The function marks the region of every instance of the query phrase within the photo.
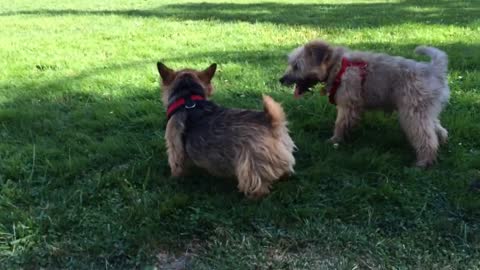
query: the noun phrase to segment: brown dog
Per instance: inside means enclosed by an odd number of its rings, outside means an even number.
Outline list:
[[[167,146],[168,159],[173,177],[184,175],[187,169],[187,163],[192,163],[197,166],[205,169],[212,174],[220,176],[234,177],[238,178],[238,189],[250,198],[257,198],[268,194],[272,183],[283,176],[292,173],[295,160],[292,154],[295,146],[288,133],[285,115],[281,106],[268,96],[263,96],[264,112],[238,109],[229,109],[221,107],[207,100],[213,89],[211,81],[216,69],[216,63],[202,71],[187,69],[175,71],[158,62],[157,67],[162,80],[162,97],[164,105],[168,107],[167,114],[168,120],[165,137]]]
[[[289,65],[280,82],[285,85],[295,84],[295,97],[301,96],[314,85],[320,82],[325,83],[330,102],[337,105],[337,116],[334,133],[330,141],[336,143],[343,141],[347,131],[359,121],[363,112],[369,109],[381,109],[387,111],[397,110],[402,128],[416,151],[417,158],[416,165],[420,167],[425,167],[435,163],[439,144],[447,141],[448,131],[440,125],[439,115],[448,101],[450,92],[447,82],[447,55],[442,51],[432,47],[417,46],[416,53],[430,56],[432,60],[428,63],[415,61],[399,57],[373,53],[352,51],[339,47],[333,47],[322,41],[312,41],[297,48],[289,55]]]

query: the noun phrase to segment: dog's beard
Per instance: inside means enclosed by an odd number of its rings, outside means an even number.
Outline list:
[[[306,79],[301,79],[296,81],[295,83],[294,90],[294,96],[295,98],[299,98],[305,94],[306,92],[311,91],[311,87],[312,87],[320,81],[315,78],[304,78]]]

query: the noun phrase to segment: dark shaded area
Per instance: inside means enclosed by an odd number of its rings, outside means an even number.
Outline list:
[[[471,182],[470,186],[470,190],[474,192],[480,192],[480,179],[475,179]]]
[[[70,9],[66,10],[48,9],[15,11],[0,14],[0,16],[23,15],[40,15],[51,16],[74,15],[113,15],[137,17],[151,17],[187,20],[217,20],[225,22],[235,22],[240,21],[253,23],[262,22],[291,25],[303,25],[334,29],[339,28],[357,28],[376,27],[409,23],[417,23],[437,25],[456,25],[465,26],[474,22],[471,18],[479,17],[480,11],[479,1],[474,0],[462,1],[436,0],[422,1],[406,0],[398,2],[391,3],[307,4],[260,3],[256,4],[214,3],[193,3],[164,5],[154,9],[144,10],[131,9],[119,10],[80,10]]]

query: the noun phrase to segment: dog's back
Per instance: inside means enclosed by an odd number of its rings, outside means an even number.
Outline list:
[[[211,173],[220,176],[235,176],[235,166],[234,162],[239,150],[257,144],[258,138],[265,137],[268,132],[268,120],[264,112],[225,108],[214,105],[216,109],[210,114],[205,116],[195,123],[188,122],[184,137],[186,150],[188,156],[197,166],[205,168]]]
[[[295,162],[292,152],[294,148],[294,144],[288,133],[285,116],[282,107],[266,95],[264,101],[264,111],[257,111],[225,108],[212,104],[212,113],[204,116],[199,124],[189,125],[185,133],[185,143],[187,155],[195,165],[207,169],[210,173],[221,176],[237,176],[240,185],[245,185],[241,190],[253,193],[262,188],[262,181],[273,181],[285,174],[293,172],[293,166]]]
[[[410,98],[405,99],[406,96],[426,102],[439,103],[444,104],[448,101],[450,93],[447,82],[447,74],[448,56],[442,51],[432,47],[418,46],[415,51],[416,53],[429,56],[432,58],[431,62],[422,62],[397,56],[393,56],[381,53],[376,53],[353,51],[347,52],[347,56],[353,61],[364,61],[368,62],[366,80],[364,84],[363,98],[366,107],[374,108],[393,109],[397,109],[402,102],[412,102]],[[358,76],[353,73],[353,77]]]

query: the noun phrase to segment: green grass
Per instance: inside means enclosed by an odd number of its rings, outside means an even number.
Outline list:
[[[480,269],[480,192],[470,185],[480,179],[480,4],[477,0],[319,1],[279,0],[275,2],[243,1],[160,1],[18,0],[0,5],[0,269],[71,268],[75,269],[170,268],[185,263],[188,269]],[[370,112],[346,143],[335,149],[324,142],[331,134],[336,109],[318,94],[294,101],[291,89],[281,87],[277,81],[286,65],[285,55],[296,46],[317,37],[356,49],[377,51],[419,59],[412,51],[419,44],[433,45],[446,51],[450,56],[449,81],[452,92],[451,102],[442,115],[442,121],[451,134],[449,144],[441,148],[438,165],[426,171],[413,168],[414,155],[394,116]],[[219,63],[214,100],[222,105],[249,108],[261,108],[261,93],[267,93],[282,102],[288,114],[292,136],[298,145],[296,175],[274,186],[272,194],[262,201],[252,202],[236,191],[234,181],[214,178],[204,174],[181,179],[170,179],[164,144],[165,110],[161,104],[155,63],[158,59],[170,66],[203,68],[212,62]]]

